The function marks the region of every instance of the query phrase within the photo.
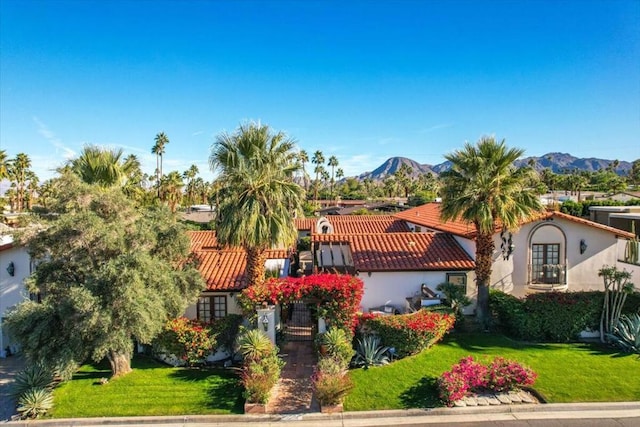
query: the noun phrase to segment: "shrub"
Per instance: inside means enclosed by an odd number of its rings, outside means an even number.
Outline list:
[[[241,370],[241,382],[245,390],[243,394],[248,402],[266,404],[270,396],[270,392],[279,379],[283,361],[276,356],[269,356],[259,360],[251,360],[244,364]]]
[[[373,335],[367,335],[357,340],[357,346],[356,355],[353,362],[354,366],[364,367],[366,369],[371,366],[376,366],[388,364],[390,362],[389,353],[390,355],[389,347],[382,346],[380,342],[380,337]]]
[[[211,330],[211,325],[207,323],[196,320],[190,320],[184,317],[181,317],[168,321],[160,335],[156,339],[154,343],[154,347],[158,352],[172,354],[182,359],[190,366],[202,363],[214,348],[216,344],[216,340]]]
[[[251,330],[247,330],[240,334],[238,338],[238,350],[246,361],[252,361],[259,360],[277,353],[276,349],[269,337],[256,328]]]
[[[232,351],[235,342],[238,335],[240,326],[243,321],[243,317],[238,314],[228,314],[227,316],[215,320],[210,326],[211,332],[215,337],[216,343],[219,348],[224,348],[225,350]]]
[[[28,365],[25,369],[17,373],[12,388],[12,395],[16,397],[20,396],[30,389],[51,389],[54,383],[53,374],[41,364]]]
[[[36,418],[46,414],[53,406],[53,397],[50,389],[46,388],[32,388],[24,392],[20,397],[19,396],[17,411],[23,418]]]
[[[471,355],[460,360],[458,364],[454,365],[451,370],[443,373],[437,380],[437,385],[440,398],[448,405],[463,398],[470,392],[480,392],[486,390],[494,392],[511,390],[533,384],[537,376],[532,370],[516,362],[497,357],[487,366],[475,361]]]
[[[371,319],[367,322],[367,326],[378,334],[386,345],[395,349],[396,354],[400,357],[404,357],[413,354],[415,354],[429,347],[442,339],[445,334],[453,327],[455,320],[455,316],[445,313],[432,312],[427,310],[420,310],[419,312],[403,315],[385,316],[377,316]]]
[[[319,362],[311,378],[312,383],[316,398],[321,405],[336,405],[342,402],[344,397],[353,387],[353,383],[348,375],[341,367],[341,362],[331,358],[322,358]]]
[[[328,356],[337,360],[346,368],[354,355],[354,351],[351,342],[351,337],[342,329],[333,327],[328,330],[328,331],[320,336],[320,345],[324,345],[326,347],[327,355]]]

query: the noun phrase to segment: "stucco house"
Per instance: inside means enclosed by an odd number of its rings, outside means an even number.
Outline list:
[[[11,236],[7,235],[0,235],[0,347],[0,357],[5,357],[11,353],[15,353],[17,349],[10,339],[3,327],[4,320],[7,312],[21,302],[30,297],[24,285],[24,280],[31,274],[32,268],[31,259],[25,247],[16,244]]]
[[[602,281],[596,272],[605,265],[616,266],[621,258],[619,251],[619,241],[634,238],[632,233],[555,211],[548,211],[540,214],[536,219],[523,224],[517,231],[510,233],[497,228],[494,237],[496,250],[494,254],[491,287],[499,289],[517,296],[523,296],[530,292],[551,291],[561,291],[598,290],[602,289]],[[440,220],[440,203],[430,203],[393,215],[403,219],[414,232],[441,232],[451,234],[470,256],[475,257],[475,227],[471,224],[460,221],[444,222]]]

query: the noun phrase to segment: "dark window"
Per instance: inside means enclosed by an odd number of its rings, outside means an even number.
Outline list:
[[[206,296],[198,298],[197,309],[197,318],[202,321],[207,322],[225,317],[227,314],[227,301],[226,296]]]
[[[560,283],[560,279],[563,269],[560,263],[560,244],[532,244],[532,281],[535,283],[548,283],[553,284]]]

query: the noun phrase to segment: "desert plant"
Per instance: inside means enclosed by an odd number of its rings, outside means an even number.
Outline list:
[[[445,295],[447,304],[452,308],[456,316],[456,321],[463,317],[462,308],[472,303],[466,293],[466,286],[462,284],[456,284],[448,282],[440,283],[436,288],[437,290],[443,292]]]
[[[240,378],[245,390],[244,396],[248,402],[265,404],[268,400],[272,389],[280,377],[281,369],[284,362],[274,354],[259,360],[250,360],[242,367]]]
[[[607,334],[607,337],[610,342],[618,346],[627,352],[631,352],[640,355],[640,313],[635,313],[628,316],[626,315],[622,315],[614,329],[612,334]]]
[[[620,318],[627,295],[633,293],[634,285],[631,281],[631,273],[625,270],[620,271],[615,267],[604,266],[598,273],[599,276],[603,277],[605,290],[603,309],[600,324],[600,333],[601,341],[604,342],[607,335],[612,333]]]
[[[267,335],[257,329],[243,331],[239,336],[237,342],[238,350],[246,361],[259,360],[276,352],[275,347]]]
[[[316,398],[321,405],[336,405],[341,403],[345,395],[353,388],[353,384],[348,374],[341,372],[322,372],[317,367],[311,379]]]
[[[357,340],[357,348],[355,357],[353,363],[356,366],[360,366],[366,369],[371,366],[387,365],[390,361],[389,353],[389,347],[381,346],[380,337],[373,335],[367,335]]]
[[[354,354],[354,351],[351,344],[351,339],[343,329],[334,327],[329,329],[326,333],[322,334],[320,340],[320,345],[325,345],[327,356],[339,360],[343,366],[348,366]]]
[[[53,397],[50,389],[46,388],[31,388],[23,393],[18,400],[18,405],[17,412],[24,418],[36,418],[43,415],[53,407]]]
[[[16,397],[20,396],[30,389],[35,389],[39,388],[46,389],[51,389],[53,385],[53,374],[41,364],[32,364],[16,374],[12,389],[12,395]]]

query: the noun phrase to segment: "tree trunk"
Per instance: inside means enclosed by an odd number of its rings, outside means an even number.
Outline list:
[[[266,250],[261,248],[248,248],[247,251],[247,270],[246,268],[248,285],[249,286],[261,283],[265,280],[265,274]]]
[[[477,292],[477,307],[476,314],[478,322],[486,327],[490,318],[489,299],[489,294],[490,280],[492,269],[492,257],[494,248],[493,235],[489,233],[484,233],[478,232],[476,243],[476,266],[475,270],[476,274]]]
[[[117,377],[125,375],[132,371],[131,366],[131,354],[123,352],[110,351],[107,357],[109,361],[111,368],[113,377]]]

